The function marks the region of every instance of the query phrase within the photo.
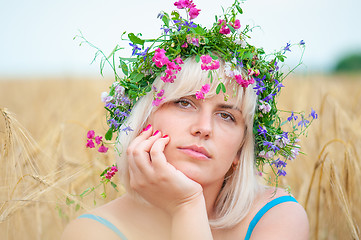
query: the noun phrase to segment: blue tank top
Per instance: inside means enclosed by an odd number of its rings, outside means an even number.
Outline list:
[[[273,207],[284,202],[297,202],[296,199],[290,196],[281,196],[271,201],[261,208],[254,217],[250,223],[245,237],[245,240],[249,240],[254,228],[259,221],[265,213]],[[115,233],[123,240],[127,240],[127,238],[120,232],[118,228],[117,228],[110,222],[102,217],[90,214],[85,214],[78,217],[79,218],[87,218],[95,220],[101,223],[112,230]]]

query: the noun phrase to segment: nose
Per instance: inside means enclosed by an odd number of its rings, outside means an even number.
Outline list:
[[[193,136],[197,136],[206,139],[210,138],[212,135],[213,126],[212,119],[212,114],[208,112],[205,110],[201,110],[201,111],[197,113],[196,118],[195,116],[194,121],[191,126],[191,132]]]

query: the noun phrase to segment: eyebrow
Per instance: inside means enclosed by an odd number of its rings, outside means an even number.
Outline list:
[[[241,109],[240,109],[237,107],[233,105],[229,104],[218,104],[217,107],[227,109],[233,109],[239,111],[241,113],[242,113]]]
[[[241,109],[234,105],[230,104],[220,103],[222,104],[218,104],[217,106],[218,108],[229,109],[237,110],[238,111],[242,114],[242,113]],[[193,97],[191,98],[196,99],[196,96],[194,95],[190,95],[190,97]]]

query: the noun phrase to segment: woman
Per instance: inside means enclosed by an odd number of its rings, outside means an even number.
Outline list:
[[[243,58],[240,65],[236,56],[233,66],[214,46],[210,55],[204,54],[199,60],[193,50],[203,51],[187,30],[184,23],[174,34],[178,39],[187,39],[187,46],[181,42],[180,54],[183,58],[167,55],[175,47],[174,41],[167,41],[150,54],[152,70],[147,69],[147,59],[140,54],[137,58],[139,63],[132,63],[132,70],[141,65],[144,71],[136,72],[140,74],[146,70],[151,74],[144,74],[142,78],[151,77],[160,69],[152,85],[153,92],[148,92],[137,101],[128,118],[117,121],[133,132],[120,131],[118,148],[121,154],[117,162],[124,185],[127,191],[123,196],[82,216],[70,223],[64,232],[62,239],[96,239],[100,238],[115,239],[292,239],[308,239],[308,222],[306,213],[300,204],[284,190],[260,185],[258,172],[260,167],[255,158],[255,148],[258,159],[271,152],[260,151],[264,145],[258,146],[259,138],[263,136],[267,139],[270,131],[259,131],[261,136],[254,137],[254,127],[255,121],[271,114],[271,110],[265,111],[260,106],[260,96],[267,91],[267,85],[260,85],[260,80],[254,80],[254,76],[271,74],[276,80],[275,66],[275,62],[265,64],[263,69],[258,63],[258,57],[252,56],[248,61],[262,70],[247,68],[247,59]],[[191,17],[197,13],[195,5],[190,1],[181,1],[175,3],[178,8],[185,8]],[[128,80],[114,85],[123,97],[130,81],[138,76],[130,74]],[[275,134],[275,145],[278,149],[291,145],[287,138]],[[220,34],[228,35],[227,25],[221,23],[214,26]],[[114,94],[107,102],[107,107],[114,115],[115,107],[108,104],[116,98]],[[238,22],[234,18],[229,23],[236,29]],[[112,121],[110,125],[112,129],[122,129]],[[260,120],[260,130],[265,129],[266,123]],[[124,103],[118,103],[119,109],[123,109]],[[239,7],[238,0],[231,8]],[[269,101],[269,106],[275,107],[273,101]],[[185,37],[180,36],[184,27]],[[261,93],[257,91],[260,87],[264,87]],[[204,38],[212,38],[204,33]],[[210,42],[203,45],[212,46]],[[284,168],[277,165],[280,171]],[[275,88],[281,88],[278,83]],[[280,164],[276,161],[271,164]]]
[[[227,92],[232,93],[234,86],[238,88],[235,96],[231,95],[226,102],[222,94],[215,94],[216,83],[214,83],[206,99],[199,99],[195,97],[196,90],[208,81],[207,75],[193,59],[188,59],[173,85],[167,85],[158,78],[154,84],[160,89],[169,86],[165,90],[167,102],[157,107],[152,107],[153,95],[149,94],[137,103],[128,122],[134,123],[135,131],[130,135],[124,134],[123,147],[128,145],[125,157],[117,162],[119,167],[123,171],[128,193],[104,206],[96,209],[91,213],[110,221],[129,239],[244,239],[251,221],[259,210],[274,199],[289,195],[284,190],[269,188],[258,184],[253,162],[253,117],[256,101],[256,95],[253,89],[233,85],[224,74],[221,78],[227,86]],[[308,222],[306,214],[301,205],[296,202],[285,202],[270,209],[260,220],[252,233],[252,239],[307,239],[308,229]],[[65,231],[63,239],[96,239],[100,237],[119,239],[114,232],[98,222],[88,218],[80,218],[71,223]],[[229,199],[221,194],[231,194],[231,190],[238,192],[238,198]],[[222,206],[228,200],[230,209],[221,209],[229,206]],[[230,188],[229,193],[222,193],[226,188]],[[223,219],[217,216],[221,214],[226,215]],[[221,67],[219,74],[223,72]],[[144,131],[140,132],[144,125]]]

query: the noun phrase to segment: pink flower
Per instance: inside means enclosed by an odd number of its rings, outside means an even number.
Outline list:
[[[220,66],[219,62],[220,61],[216,60],[214,61],[213,61],[210,67],[211,70],[215,70],[219,68]]]
[[[199,13],[201,10],[194,7],[193,7],[191,8],[190,8],[189,12],[190,20],[195,19],[199,14]]]
[[[179,64],[184,64],[184,63],[180,57],[181,56],[176,56],[178,57],[173,60],[174,61]]]
[[[241,75],[235,75],[235,79],[238,84],[245,88],[247,88],[249,85],[254,83],[254,79],[253,78],[247,79],[249,80],[243,79]]]
[[[98,150],[98,152],[102,153],[106,153],[108,150],[108,148],[103,145],[101,145]]]
[[[152,103],[153,106],[159,106],[162,100],[166,99],[164,97],[162,98],[155,98]]]
[[[212,60],[212,58],[208,55],[202,55],[201,58],[202,63],[207,64],[211,62]]]
[[[230,33],[230,29],[228,28],[226,24],[228,23],[224,20],[220,19],[219,18],[218,25],[221,25],[221,29],[220,29],[219,33],[224,34],[228,34]]]
[[[163,49],[158,48],[158,49],[155,50],[156,53],[154,55],[152,59],[153,63],[154,62],[156,66],[160,68],[165,65],[165,64],[169,62],[169,60],[167,56],[165,54],[166,51]]]
[[[230,33],[230,29],[227,27],[224,26],[226,25],[222,26],[222,27],[219,32],[220,33],[225,35]]]
[[[160,90],[156,95],[158,97],[162,97],[164,94],[164,89]]]
[[[199,39],[197,38],[192,38],[192,42],[191,43],[195,46],[199,47]]]
[[[253,70],[254,69],[248,69],[248,75],[251,76],[255,73]]]
[[[195,93],[196,99],[204,99],[205,97],[203,92],[199,91],[198,91]]]
[[[254,74],[255,76],[259,76],[260,74],[260,73],[259,69],[255,69],[257,70],[254,70]]]
[[[95,142],[99,145],[102,141],[102,136],[96,136],[95,138]]]
[[[209,92],[210,88],[210,85],[208,84],[206,84],[202,86],[201,91],[202,92],[205,94]]]
[[[87,141],[86,147],[89,148],[94,148],[95,146],[93,140],[90,139],[88,140]]]
[[[118,170],[117,166],[112,166],[111,169],[111,171],[116,172],[118,172]]]
[[[241,21],[237,19],[237,21],[236,19],[233,25],[234,29],[239,29],[241,27],[240,22]]]
[[[201,89],[202,90],[197,91],[195,95],[196,95],[196,99],[203,99],[205,98],[205,94],[209,92],[210,88],[210,85],[208,84],[206,84],[202,86]]]
[[[89,139],[93,139],[95,134],[94,130],[90,130],[89,132],[88,130],[87,137]]]
[[[189,6],[190,3],[189,0],[179,0],[179,1],[174,3],[175,6],[179,9],[183,9]]]
[[[186,41],[181,47],[183,48],[187,48],[188,47],[188,43]]]
[[[202,55],[201,58],[201,60],[203,64],[201,64],[201,69],[204,70],[215,70],[219,68],[220,66],[219,62],[218,60],[214,60],[208,55]],[[206,65],[210,63],[211,63],[210,65]]]

